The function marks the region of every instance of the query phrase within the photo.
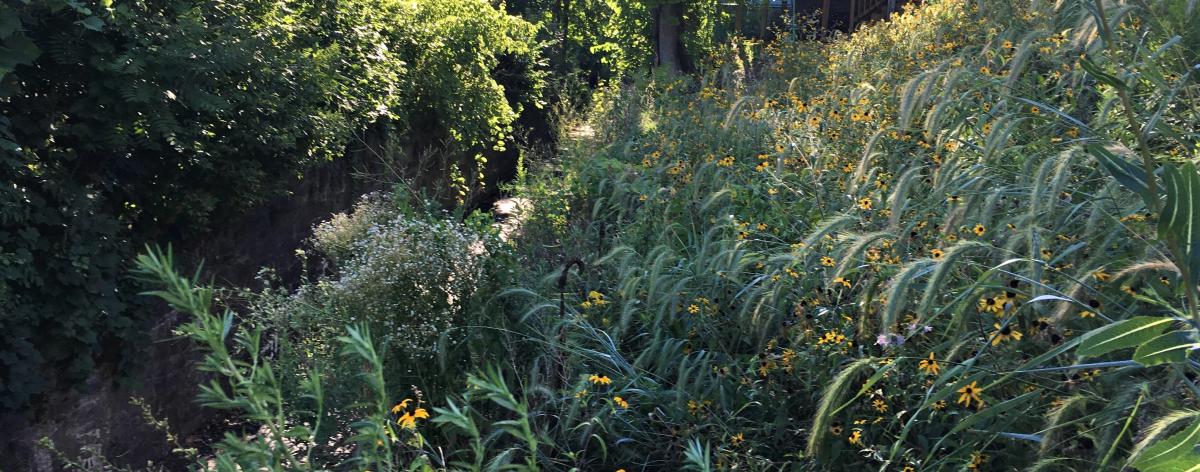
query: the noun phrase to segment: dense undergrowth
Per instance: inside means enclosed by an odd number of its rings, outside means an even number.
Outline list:
[[[399,198],[378,197],[318,228],[315,247],[337,267],[296,291],[247,294],[256,306],[249,315],[215,314],[213,292],[173,273],[168,255],[155,251],[140,260],[142,276],[167,283],[161,297],[198,318],[183,330],[207,348],[203,367],[223,380],[204,387],[203,404],[237,411],[263,428],[252,438],[230,435],[217,448],[217,468],[321,469],[782,470],[1198,470],[1200,388],[1190,352],[1197,347],[1195,216],[1198,103],[1195,60],[1200,41],[1194,3],[1003,2],[942,0],[829,42],[775,42],[757,50],[758,68],[744,66],[745,51],[711,58],[703,73],[687,78],[660,77],[598,91],[590,122],[597,134],[578,138],[553,166],[531,168],[513,190],[535,202],[519,238],[505,243],[478,217],[458,223]]]
[[[132,258],[145,242],[196,241],[227,230],[250,210],[294,191],[309,172],[335,159],[371,152],[353,165],[367,169],[408,164],[399,177],[445,182],[453,175],[459,195],[480,189],[483,154],[511,143],[512,125],[525,108],[540,106],[542,79],[537,26],[478,0],[403,2],[341,1],[334,6],[304,0],[196,1],[43,0],[4,2],[0,9],[0,208],[0,413],[24,412],[34,419],[50,409],[46,400],[116,368],[135,373],[152,312],[125,276]]]

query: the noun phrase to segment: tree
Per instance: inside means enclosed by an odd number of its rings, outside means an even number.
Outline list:
[[[685,0],[649,0],[655,11],[655,52],[657,65],[673,73],[686,72],[689,68],[689,58],[682,39],[686,30],[685,11]]]

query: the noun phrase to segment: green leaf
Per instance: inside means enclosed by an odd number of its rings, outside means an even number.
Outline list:
[[[1200,344],[1193,341],[1190,331],[1174,331],[1161,335],[1138,347],[1134,354],[1133,361],[1148,366],[1171,362],[1184,362],[1190,349],[1200,346]]]
[[[1128,87],[1123,81],[1116,77],[1103,71],[1098,65],[1085,58],[1081,58],[1079,62],[1082,68],[1091,75],[1099,82],[1121,89],[1128,89]]]
[[[21,29],[21,23],[18,15],[15,10],[6,9],[0,12],[0,38],[8,37]]]
[[[1187,163],[1181,166],[1167,165],[1164,173],[1166,200],[1160,218],[1158,231],[1160,238],[1178,245],[1183,254],[1176,254],[1176,262],[1191,275],[1192,280],[1196,280],[1200,272],[1200,174],[1193,163]]]
[[[97,31],[101,31],[104,25],[104,21],[98,17],[94,16],[90,16],[81,21],[81,23],[84,27],[90,30]]]
[[[17,34],[9,37],[3,40],[3,44],[0,44],[0,64],[15,66],[19,64],[29,64],[40,55],[40,50],[34,42],[23,34]]]
[[[1175,467],[1180,459],[1186,459],[1195,454],[1194,449],[1200,439],[1200,420],[1183,430],[1146,448],[1131,465],[1145,472],[1161,470],[1182,470]]]
[[[1137,346],[1153,339],[1169,326],[1175,320],[1171,318],[1151,317],[1135,317],[1099,328],[1084,335],[1077,353],[1084,356],[1095,356],[1121,349]]]
[[[1143,472],[1200,472],[1200,452],[1193,451],[1176,458],[1165,462],[1159,463],[1140,469]]]
[[[1103,146],[1094,143],[1087,146],[1087,151],[1096,158],[1109,174],[1113,176],[1121,185],[1141,196],[1146,203],[1147,207],[1151,207],[1150,202],[1153,197],[1149,193],[1146,175],[1142,168],[1114,154]]]
[[[1007,412],[1021,406],[1038,397],[1040,393],[1035,391],[1026,393],[1019,396],[996,404],[964,418],[960,419],[954,427],[946,436],[952,436],[973,426],[978,423]]]

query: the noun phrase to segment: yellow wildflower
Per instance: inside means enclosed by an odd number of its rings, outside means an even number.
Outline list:
[[[862,433],[860,429],[855,429],[848,438],[848,442],[852,445],[859,446],[863,446],[862,439]]]
[[[961,404],[969,408],[974,401],[978,407],[982,407],[984,403],[981,397],[982,388],[978,387],[976,381],[973,381],[972,383],[961,388],[957,391],[960,395],[956,403]]]
[[[920,361],[918,365],[919,370],[925,371],[927,374],[934,375],[938,375],[940,371],[940,367],[933,352],[930,352],[928,358]]]
[[[992,333],[993,338],[992,343],[993,346],[997,346],[1002,342],[1010,340],[1016,341],[1020,341],[1023,336],[1021,332],[1010,325],[1002,326],[998,323],[994,323],[994,328],[997,330]]]

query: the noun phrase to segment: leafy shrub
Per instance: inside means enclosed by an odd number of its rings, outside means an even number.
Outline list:
[[[49,1],[0,4],[0,182],[0,300],[7,314],[0,322],[0,407],[16,410],[48,391],[79,384],[99,357],[110,361],[135,358],[125,352],[144,321],[131,297],[137,288],[120,277],[135,248],[150,240],[174,241],[198,237],[267,198],[284,193],[308,167],[339,156],[370,127],[396,140],[411,130],[427,146],[447,140],[468,158],[505,140],[522,107],[537,104],[540,83],[534,25],[504,13],[485,0],[339,2],[336,7],[304,0],[200,1]],[[507,91],[496,81],[501,72],[519,75],[528,89]],[[502,59],[521,66],[502,72]],[[448,179],[451,169],[438,169]]]
[[[429,358],[441,334],[463,323],[464,306],[480,284],[489,248],[495,245],[485,235],[471,231],[461,224],[447,219],[417,218],[387,212],[375,204],[359,205],[352,216],[339,215],[317,227],[314,236],[318,250],[330,250],[341,254],[337,264],[337,276],[303,288],[298,296],[304,303],[322,307],[328,310],[321,322],[341,326],[366,322],[390,347],[404,351],[414,359]]]

